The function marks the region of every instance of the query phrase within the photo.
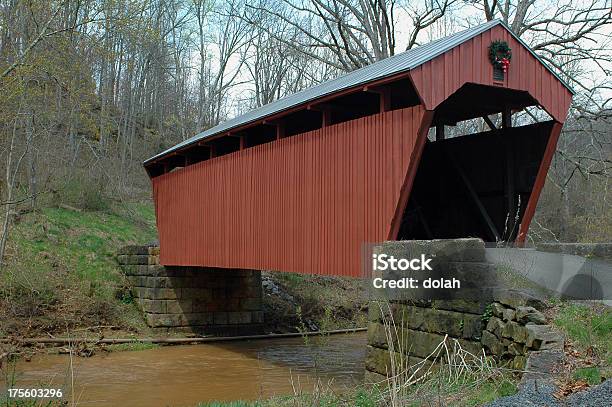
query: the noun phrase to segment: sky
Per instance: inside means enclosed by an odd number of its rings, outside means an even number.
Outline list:
[[[461,1],[444,17],[431,26],[421,32],[418,38],[418,43],[423,44],[454,33],[475,25],[485,22],[483,11],[474,6]],[[597,83],[606,85],[611,89],[603,89],[597,97],[601,100],[606,100],[612,98],[612,85],[609,74],[612,70],[612,64],[598,66],[593,60],[586,60],[577,65],[580,72],[580,84],[571,83],[570,83],[579,94],[585,91],[580,85],[581,84],[588,88]],[[553,12],[562,6],[566,6],[570,9],[582,8],[590,2],[582,0],[561,0],[557,1],[545,0],[536,0],[535,6],[531,8],[527,18],[540,19],[551,17]],[[231,105],[227,112],[227,119],[245,112],[245,107],[243,101],[246,93],[252,91],[252,86],[248,82],[246,71],[237,77],[237,82],[245,82],[231,89],[230,95]],[[395,13],[396,19],[395,28],[396,34],[397,52],[405,50],[413,25],[408,8],[396,8]],[[612,25],[610,24],[598,33],[595,38],[599,45],[605,45],[609,55],[612,49]],[[238,55],[232,58],[227,76],[231,77],[238,66]],[[521,38],[528,43],[539,42],[535,35],[526,35]],[[409,2],[410,7],[422,7],[422,2]],[[599,0],[602,5],[612,5],[612,0]],[[213,55],[216,53],[214,43],[210,50]],[[586,46],[593,46],[592,42],[585,41]],[[604,73],[607,69],[608,75]]]

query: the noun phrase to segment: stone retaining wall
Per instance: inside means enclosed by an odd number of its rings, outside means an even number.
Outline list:
[[[525,305],[525,301],[506,301],[501,302],[497,301],[487,307],[486,326],[481,335],[481,343],[488,353],[495,355],[501,360],[506,360],[510,362],[510,366],[515,369],[523,369],[526,363],[528,352],[533,351],[554,350],[563,351],[564,343],[563,337],[549,326],[545,316],[533,307]]]
[[[132,287],[133,294],[142,311],[148,325],[160,331],[171,331],[192,332],[200,334],[235,335],[260,332],[263,325],[261,271],[196,267],[171,267],[159,265],[159,248],[146,246],[127,246],[120,250],[117,259]]]
[[[543,307],[543,302],[526,293],[510,289],[500,290],[492,299],[484,301],[454,300],[370,300],[369,312],[368,339],[366,355],[366,377],[369,381],[378,382],[385,379],[391,370],[391,354],[387,338],[393,338],[393,349],[404,353],[404,360],[409,366],[422,361],[448,336],[452,345],[454,339],[466,350],[474,354],[482,353],[483,349],[514,368],[521,369],[525,366],[527,353],[532,350],[563,349],[563,339],[551,329],[542,313],[536,309]],[[485,266],[484,243],[477,239],[459,239],[451,240],[388,242],[381,246],[380,252],[393,251],[400,254],[399,246],[406,246],[405,252],[414,254],[423,249],[435,257],[438,250],[448,263],[437,263],[437,267],[452,271],[459,267],[464,270],[476,269],[480,272]],[[490,272],[495,273],[495,266],[489,264]]]
[[[473,353],[481,350],[480,337],[482,330],[482,317],[485,307],[475,302],[452,300],[450,301],[421,301],[413,303],[408,303],[371,301],[369,309],[368,342],[366,352],[366,368],[368,379],[377,382],[385,378],[390,369],[391,363],[391,356],[388,344],[388,332],[400,343],[393,346],[396,351],[402,350],[408,365],[413,365],[421,361],[433,352],[436,347],[444,340],[446,333],[450,337],[458,340],[463,348]]]

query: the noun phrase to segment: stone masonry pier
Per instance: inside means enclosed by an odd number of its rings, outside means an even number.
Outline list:
[[[237,335],[257,333],[262,330],[263,322],[261,272],[253,270],[226,269],[202,267],[173,267],[159,265],[159,246],[126,246],[120,250],[117,259],[131,286],[133,294],[144,315],[146,322],[150,327],[163,332],[191,332],[199,334],[224,335]]]
[[[463,348],[475,355],[485,352],[511,368],[522,369],[526,366],[531,352],[553,351],[563,352],[563,338],[547,322],[546,317],[538,310],[545,306],[541,300],[529,293],[509,287],[501,287],[491,297],[480,299],[421,299],[417,300],[372,298],[369,305],[368,341],[366,355],[366,380],[374,382],[380,382],[387,379],[391,371],[392,357],[396,360],[402,359],[409,367],[415,365],[431,354],[447,335],[451,345],[455,339]],[[392,253],[398,257],[415,256],[422,252],[437,259],[434,267],[448,276],[464,274],[470,270],[496,272],[496,266],[485,262],[485,245],[480,239],[455,239],[447,240],[389,242],[381,244],[379,252]],[[404,355],[400,358],[395,353],[401,348]],[[393,352],[389,344],[389,338],[393,338]],[[396,341],[404,343],[402,347],[397,346]]]

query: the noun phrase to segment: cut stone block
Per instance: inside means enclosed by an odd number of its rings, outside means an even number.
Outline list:
[[[502,336],[506,338],[510,338],[514,341],[520,343],[526,343],[528,333],[525,327],[513,321],[509,321],[511,322],[506,323],[502,331]]]
[[[527,332],[526,345],[529,348],[536,350],[554,350],[563,351],[564,347],[564,339],[562,335],[554,330],[549,325],[541,325],[529,324],[525,326]]]
[[[233,333],[239,328],[241,332],[256,333],[260,331],[263,322],[261,276],[261,272],[253,270],[231,270],[216,268],[173,266],[166,267],[159,264],[159,248],[147,246],[128,246],[120,251],[117,260],[132,287],[131,291],[142,310],[148,325],[153,328],[169,332],[173,329],[181,331],[192,328],[199,332],[213,332],[217,326],[222,330],[230,326]],[[252,332],[242,329],[250,326],[254,327]]]

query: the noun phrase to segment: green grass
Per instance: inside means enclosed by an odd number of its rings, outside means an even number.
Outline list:
[[[380,407],[388,405],[381,398],[378,390],[366,385],[362,385],[348,393],[326,392],[317,395],[307,394],[294,396],[276,397],[264,400],[200,403],[197,407],[309,407],[313,406],[330,407]],[[499,398],[512,395],[517,392],[517,386],[511,378],[504,378],[500,380],[489,380],[482,383],[464,383],[453,386],[444,386],[440,389],[443,401],[453,406],[480,406]],[[407,402],[406,406],[419,406],[424,404],[420,397],[415,397],[421,401]],[[416,385],[413,390],[417,391],[420,385]],[[432,399],[438,397],[432,393]],[[451,400],[446,399],[451,394]]]
[[[503,381],[497,382],[488,381],[471,389],[471,391],[464,393],[464,399],[459,402],[458,405],[465,406],[480,406],[502,397],[510,396],[514,394],[518,391],[517,387],[514,382],[508,379],[504,379]]]
[[[156,239],[154,211],[150,203],[137,203],[119,204],[107,204],[104,210],[93,211],[77,210],[60,207],[45,207],[35,211],[22,214],[12,227],[6,255],[6,266],[0,274],[0,308],[4,300],[11,304],[4,312],[0,309],[0,324],[15,332],[26,331],[28,335],[37,335],[36,328],[46,332],[63,332],[70,327],[104,325],[116,325],[126,328],[144,328],[144,324],[126,288],[126,282],[116,262],[116,253],[120,247],[130,244],[144,244]],[[25,324],[30,318],[33,323],[34,331]]]
[[[304,275],[295,273],[278,273],[278,279],[282,281],[289,286],[289,287],[294,288],[298,286],[303,283],[305,279]]]
[[[599,304],[581,304],[569,302],[561,302],[554,323],[563,330],[566,335],[570,339],[583,351],[591,350],[609,366],[612,364],[612,312],[610,308]]]
[[[584,380],[591,385],[596,385],[601,383],[601,373],[598,367],[589,367],[587,368],[580,368],[575,371],[573,375],[574,379],[580,380]]]
[[[198,404],[198,407],[309,407],[313,406],[324,407],[378,407],[374,391],[361,388],[350,394],[341,394],[332,392],[315,395],[310,394],[306,394],[294,396],[274,397],[266,400],[252,401],[210,402]]]
[[[154,216],[153,210],[149,205],[133,204],[117,207],[110,211],[81,212],[62,208],[44,208],[38,213],[27,214],[15,225],[12,235],[12,242],[20,259],[30,259],[32,267],[47,271],[60,265],[73,272],[83,280],[92,281],[117,281],[117,274],[112,272],[116,268],[115,257],[118,247],[129,244],[142,244],[155,239]],[[134,222],[134,218],[138,218],[140,222]]]
[[[133,342],[131,343],[113,344],[106,347],[106,350],[114,352],[133,351],[138,351],[154,349],[159,348],[159,344],[140,342]]]

